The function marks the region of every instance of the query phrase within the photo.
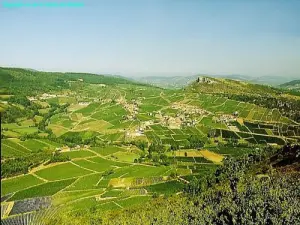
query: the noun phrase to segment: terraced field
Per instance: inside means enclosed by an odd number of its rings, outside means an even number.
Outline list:
[[[18,217],[26,211],[28,219],[35,216],[25,210],[26,201],[36,201],[41,198],[49,198],[52,205],[61,210],[74,211],[92,207],[103,210],[123,209],[132,205],[144,203],[155,195],[178,195],[193,176],[201,177],[214,172],[225,157],[238,157],[268,145],[280,146],[288,142],[298,142],[300,138],[300,128],[298,123],[281,115],[277,109],[269,109],[246,103],[208,94],[199,94],[182,90],[166,90],[154,87],[127,83],[101,85],[96,83],[72,81],[67,95],[62,92],[54,93],[59,96],[32,101],[42,106],[34,118],[19,118],[16,122],[2,124],[4,137],[1,142],[1,160],[16,160],[42,153],[47,153],[51,159],[29,166],[27,174],[1,180],[1,207],[7,213],[0,215],[7,221],[13,217],[8,212],[18,212],[13,216]],[[44,120],[44,127],[40,125]],[[55,158],[55,154],[62,158]],[[9,203],[12,207],[8,208]]]

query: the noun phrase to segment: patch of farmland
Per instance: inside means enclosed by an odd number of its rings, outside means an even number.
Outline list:
[[[84,209],[88,209],[100,203],[98,202],[97,202],[95,197],[93,196],[94,197],[89,197],[81,199],[67,203],[66,204],[63,208],[64,211],[68,212],[68,211]]]
[[[103,179],[98,183],[97,184],[97,188],[107,188],[110,180],[105,178]]]
[[[183,135],[172,135],[172,138],[175,140],[185,140],[189,138],[189,135],[185,135],[181,134]]]
[[[134,205],[144,204],[144,203],[152,198],[151,196],[133,196],[131,197],[117,201],[118,204],[125,208],[130,207]]]
[[[224,157],[224,156],[207,150],[201,150],[200,152],[203,156],[205,158],[215,163],[221,163]]]
[[[110,202],[101,203],[103,204],[99,204],[95,207],[99,210],[104,211],[115,210],[120,209],[122,208],[118,205],[112,200],[108,201]]]
[[[139,113],[138,115],[137,113],[137,119],[139,119],[141,121],[146,121],[155,119],[155,117],[154,116],[150,116],[146,114]]]
[[[10,130],[2,130],[2,134],[7,137],[10,138],[18,138],[22,135],[18,133]]]
[[[156,97],[154,98],[149,98],[142,101],[142,103],[148,105],[153,104],[165,106],[170,104],[166,101],[166,100],[161,97]]]
[[[87,197],[92,196],[98,195],[103,193],[103,190],[99,190],[90,190],[72,191],[68,191],[60,192],[56,194],[53,195],[52,200],[53,205],[57,205],[64,204],[68,202],[73,201],[78,199]]]
[[[175,181],[171,181],[163,183],[152,185],[145,187],[145,189],[149,192],[162,194],[169,195],[182,191],[184,186],[185,186],[184,184],[178,181],[174,180]]]
[[[59,104],[66,104],[64,103],[75,104],[77,102],[75,98],[76,97],[58,97],[58,100]]]
[[[25,147],[21,145],[14,141],[19,139],[13,139],[7,140],[9,139],[3,139],[5,140],[1,140],[1,156],[6,157],[15,157],[27,155],[31,153],[29,149],[23,148]]]
[[[183,166],[179,165],[181,166],[177,166],[176,171],[176,173],[180,176],[190,175],[192,172],[192,170],[188,167],[190,166]]]
[[[12,196],[11,200],[19,200],[29,198],[37,197],[50,196],[56,193],[69,185],[75,181],[75,179],[67,179],[69,180],[64,180],[52,182],[49,182],[39,185],[25,189],[18,192],[16,194]]]
[[[121,151],[126,151],[126,149],[116,146],[109,146],[105,147],[91,147],[91,150],[96,152],[97,153],[101,154],[101,155],[105,156]]]
[[[71,157],[69,158],[71,159],[80,158],[84,158],[88,157],[95,156],[95,154],[89,151],[83,150],[79,150],[75,151],[63,152],[60,154],[67,156]]]
[[[150,131],[146,131],[145,134],[149,140],[155,143],[160,143],[161,141],[160,142],[160,137],[159,136],[154,133],[156,132]]]
[[[7,158],[16,157],[24,156],[29,154],[29,151],[28,153],[20,151],[19,151],[16,149],[2,143],[1,144],[1,157]]]
[[[180,111],[178,109],[169,108],[161,110],[161,112],[167,114],[165,115],[176,116],[176,114]]]
[[[149,112],[153,113],[152,112],[160,110],[162,107],[163,106],[155,105],[146,105],[144,104],[140,106],[140,111],[143,112]]]
[[[19,128],[20,126],[15,123],[3,123],[5,124],[1,124],[1,127],[5,129],[10,129]]]
[[[124,132],[119,132],[111,134],[103,135],[102,139],[110,141],[120,141],[124,140]]]
[[[201,175],[201,177],[205,175],[208,175],[214,173],[217,168],[217,165],[215,164],[195,164],[187,167],[190,167],[188,168],[192,170],[193,174],[197,175]]]
[[[99,157],[95,157],[88,160],[99,164],[100,164],[102,168],[110,169],[111,166],[116,167],[121,167],[129,165],[127,163],[123,163],[115,161],[109,160]]]
[[[115,173],[107,177],[107,178],[118,177],[148,177],[165,176],[169,175],[171,173],[170,171],[171,167],[167,166],[157,166],[159,167],[150,166],[134,165],[132,166],[124,167],[116,170]]]
[[[112,126],[113,125],[108,122],[103,120],[95,120],[94,119],[85,121],[83,122],[85,123],[81,123],[74,128],[77,130],[86,130],[97,131],[101,130],[106,129]]]
[[[35,140],[43,143],[49,145],[49,146],[54,148],[61,147],[64,145],[47,139],[37,139]]]
[[[110,169],[113,169],[112,165],[106,164],[102,165],[99,163],[95,163],[97,162],[89,161],[92,159],[89,160],[82,159],[74,161],[75,164],[79,166],[87,169],[92,170],[96,172],[103,172]]]
[[[113,189],[111,190],[110,190],[101,195],[101,198],[114,197],[119,197],[122,193],[124,190],[120,189]]]
[[[81,109],[87,107],[85,105],[73,104],[72,104],[68,107],[68,111],[73,112],[73,111],[77,111]]]
[[[285,142],[282,138],[271,136],[259,135],[253,134],[254,139],[258,142],[256,143],[264,144],[271,143],[275,143],[279,145],[284,145],[285,143]]]
[[[57,125],[53,124],[49,124],[47,128],[51,129],[53,133],[57,136],[60,136],[64,134],[69,131],[68,129],[62,126]]]
[[[219,128],[223,129],[222,128],[226,129],[227,128],[225,124],[221,123],[217,123],[213,122],[212,117],[203,117],[200,122],[200,124],[202,124],[207,127]]]
[[[9,214],[9,216],[19,214],[40,210],[50,207],[51,203],[51,199],[48,197],[40,197],[36,198],[32,198],[23,200],[15,201],[13,205],[13,207]]]
[[[74,112],[78,113],[82,113],[82,115],[86,116],[90,115],[97,109],[101,107],[101,105],[97,103],[92,103],[90,104],[86,107],[78,110]]]
[[[172,145],[176,143],[174,140],[175,139],[169,138],[161,138],[161,143],[163,144],[167,144]]]
[[[253,151],[253,149],[252,148],[230,147],[222,147],[218,146],[220,147],[208,148],[208,150],[216,153],[219,154],[225,155],[238,156],[242,155],[247,154]]]
[[[66,189],[66,191],[79,190],[96,189],[101,188],[103,188],[97,185],[100,180],[100,182],[103,180],[102,175],[101,173],[94,173],[96,174],[92,174],[84,176],[79,178],[70,186]],[[108,180],[107,183],[108,185]],[[106,186],[107,188],[107,185]]]
[[[26,119],[28,120],[24,120],[20,122],[22,127],[28,127],[36,125],[35,124],[32,119]]]
[[[60,121],[58,121],[60,122],[56,124],[59,125],[60,125],[67,128],[72,128],[74,125],[75,124],[74,121],[73,121],[68,118],[69,119],[64,119]]]
[[[126,122],[121,122],[118,124],[113,126],[113,129],[123,129],[132,127],[139,124],[138,123],[137,121],[124,121]]]
[[[201,151],[195,150],[176,150],[178,151],[174,151],[176,157],[203,157],[201,153],[199,152]]]
[[[161,131],[165,129],[165,127],[164,127],[159,124],[154,124],[156,125],[150,125],[149,128],[150,126],[152,130],[153,129],[155,131]]]
[[[117,160],[123,161],[126,162],[134,162],[134,160],[139,158],[139,155],[135,153],[129,152],[116,152],[118,153],[114,153],[114,154],[110,156]]]
[[[36,127],[19,127],[21,128],[16,128],[11,130],[19,133],[23,135],[24,134],[32,134],[38,132],[38,128]]]
[[[30,139],[26,140],[19,143],[23,145],[27,148],[30,149],[35,152],[41,150],[45,149],[43,148],[47,148],[50,146],[46,144],[45,144],[34,139]]]
[[[43,183],[43,181],[34,176],[30,174],[26,174],[28,175],[24,175],[7,179],[3,180],[2,178],[1,183],[1,196],[3,196],[9,193],[11,193],[27,188],[31,186],[37,185]]]
[[[39,113],[42,114],[47,114],[49,112],[50,108],[44,108],[42,109],[38,109]]]
[[[83,169],[68,162],[69,163],[65,163],[54,166],[44,169],[37,171],[34,173],[41,177],[48,180],[57,180],[64,179],[81,176],[91,173],[90,171]]]
[[[236,134],[237,133],[229,130],[221,130],[222,135],[222,139],[223,138],[231,139],[229,138],[234,139],[239,139],[239,136]]]

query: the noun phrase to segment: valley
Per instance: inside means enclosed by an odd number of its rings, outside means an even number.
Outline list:
[[[57,212],[74,213],[86,210],[106,212],[128,209],[162,197],[181,196],[185,187],[193,181],[214,174],[227,159],[246,157],[248,155],[277,150],[288,144],[297,144],[300,140],[300,124],[295,114],[299,112],[299,97],[291,93],[284,93],[279,89],[243,82],[211,78],[199,78],[183,89],[165,89],[116,77],[89,74],[61,73],[50,73],[11,68],[0,68],[1,78],[1,132],[1,218],[5,224],[12,224],[15,220],[44,221],[53,219]],[[290,103],[288,114],[286,108],[260,103],[266,96]],[[251,97],[251,101],[242,96]]]

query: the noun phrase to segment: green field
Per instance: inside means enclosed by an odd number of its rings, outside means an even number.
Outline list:
[[[16,193],[11,199],[12,200],[17,200],[29,198],[46,196],[50,196],[56,193],[69,185],[75,181],[75,179],[70,179],[68,180],[64,180],[53,182],[49,182],[39,185],[25,189]]]
[[[27,188],[31,186],[37,185],[43,183],[43,181],[30,174],[26,175],[24,175],[12,178],[6,179],[1,181],[1,196],[3,196],[9,193],[11,193]]]
[[[217,169],[227,165],[224,160],[235,158],[242,158],[261,150],[272,148],[280,148],[287,143],[297,144],[300,139],[300,128],[296,115],[299,97],[286,93],[280,89],[228,80],[210,78],[215,82],[193,82],[184,88],[172,90],[133,82],[118,76],[107,76],[77,73],[57,73],[37,72],[18,69],[0,69],[0,74],[6,79],[9,89],[5,86],[3,92],[3,108],[8,114],[3,115],[1,145],[1,161],[4,165],[5,177],[10,177],[1,181],[1,196],[13,194],[6,202],[31,198],[34,202],[36,197],[50,196],[53,206],[60,206],[62,212],[78,213],[78,219],[85,213],[95,213],[111,210],[123,210],[139,204],[146,204],[147,200],[160,201],[172,195],[182,199],[181,191],[190,183],[200,189],[207,186],[213,186],[209,179],[219,173]],[[230,196],[230,188],[219,187],[222,194]],[[202,188],[193,177],[207,182]],[[163,221],[148,220],[152,223],[163,223]],[[259,172],[263,173],[270,167],[265,167]],[[219,218],[229,223],[222,214]],[[217,209],[210,207],[206,213]],[[289,107],[283,108],[284,100]],[[223,182],[218,177],[217,185]],[[268,103],[263,99],[271,99]],[[91,219],[91,223],[99,222]],[[277,163],[272,169],[276,170]],[[195,215],[192,211],[191,218]],[[29,174],[17,176],[24,173]]]
[[[95,156],[95,154],[89,151],[83,150],[79,150],[75,151],[67,152],[63,152],[60,154],[70,157],[70,159],[81,158],[83,158]]]
[[[91,173],[91,171],[86,170],[74,165],[70,163],[65,163],[58,165],[40,170],[34,173],[41,177],[45,179],[50,181],[64,179],[81,176]]]
[[[108,146],[106,147],[92,147],[91,150],[95,151],[95,152],[100,154],[104,156],[105,156],[121,151],[127,151],[123,148],[121,148],[117,146]]]

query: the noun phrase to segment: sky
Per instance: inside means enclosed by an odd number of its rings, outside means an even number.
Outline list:
[[[51,8],[37,7],[5,8],[2,3],[21,1],[0,0],[0,66],[21,67],[47,71],[68,71],[116,74],[130,76],[171,75],[218,74],[238,74],[256,76],[274,75],[300,77],[300,0],[91,0],[73,1],[83,3],[84,7],[55,7]],[[29,1],[24,0],[20,2],[41,2],[44,0]],[[55,2],[67,2],[61,0]]]

